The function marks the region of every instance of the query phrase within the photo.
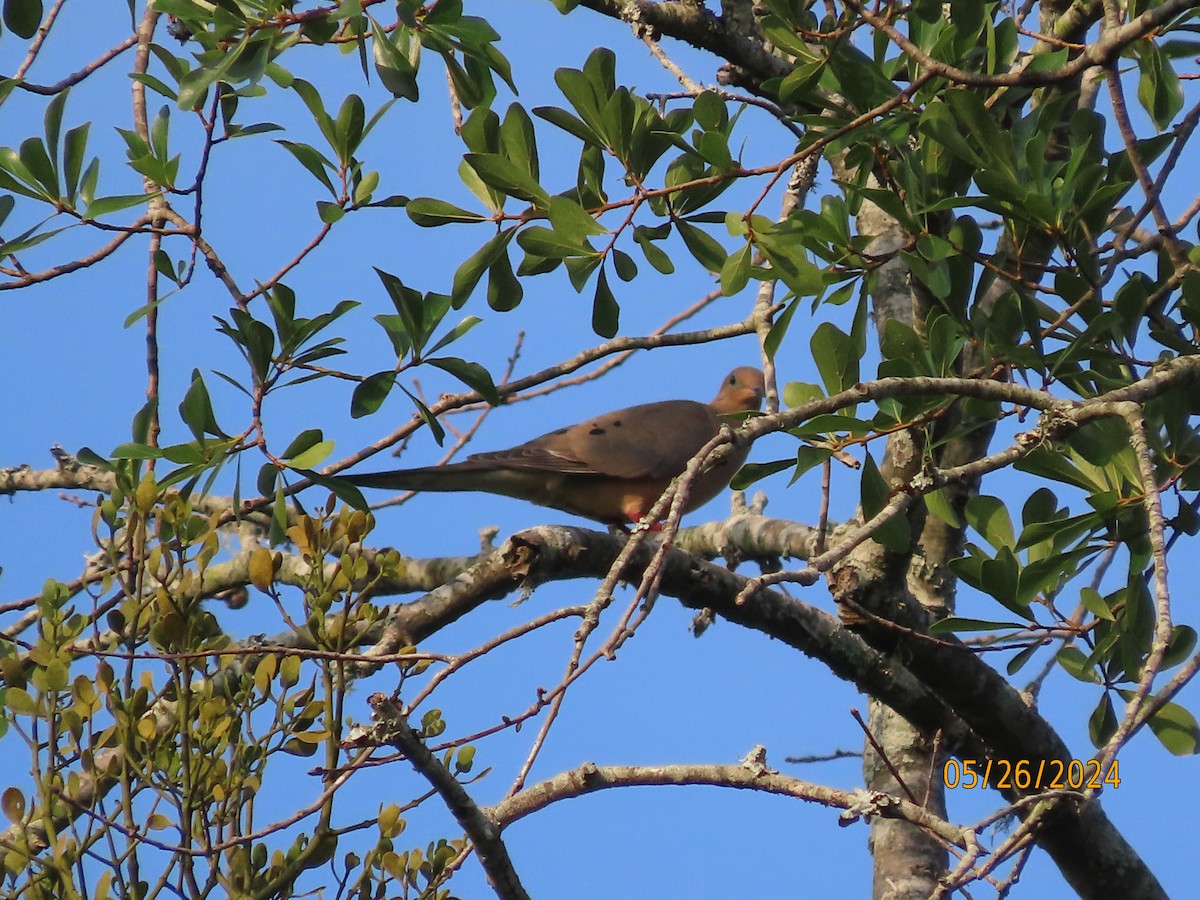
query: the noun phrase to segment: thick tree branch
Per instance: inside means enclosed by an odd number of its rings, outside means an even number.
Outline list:
[[[555,803],[607,789],[638,786],[682,786],[697,785],[754,790],[791,797],[847,811],[840,818],[843,824],[877,815],[886,818],[904,820],[925,829],[948,843],[965,849],[976,842],[972,830],[948,822],[911,801],[874,792],[840,790],[785,776],[767,768],[764,764],[749,760],[739,765],[603,766],[587,763],[532,786],[483,811],[488,818],[504,828]]]
[[[420,735],[412,729],[399,705],[382,693],[377,693],[368,698],[376,724],[373,737],[379,742],[393,746],[400,750],[415,768],[433,787],[471,840],[489,882],[501,900],[528,900],[529,896],[523,887],[500,835],[501,825],[488,811],[480,808],[454,776],[428,749]]]
[[[787,74],[792,68],[785,60],[763,48],[761,42],[739,33],[702,4],[678,2],[653,2],[649,0],[582,0],[582,6],[616,19],[645,26],[698,48],[712,52],[715,56],[755,74],[759,81]]]

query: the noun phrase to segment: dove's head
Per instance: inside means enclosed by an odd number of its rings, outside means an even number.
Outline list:
[[[725,379],[718,394],[711,404],[712,408],[719,414],[724,414],[759,410],[765,395],[765,382],[763,373],[756,368],[745,366],[734,369]]]

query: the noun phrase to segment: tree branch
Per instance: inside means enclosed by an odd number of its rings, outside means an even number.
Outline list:
[[[429,751],[420,735],[411,728],[399,704],[382,693],[375,693],[367,699],[376,723],[373,736],[379,742],[399,749],[418,772],[431,784],[473,843],[487,879],[501,900],[528,900],[529,896],[523,887],[500,835],[501,826],[488,811],[480,808],[448,769]]]
[[[789,777],[748,760],[738,765],[598,766],[590,762],[531,786],[493,806],[484,808],[483,813],[503,829],[525,817],[559,802],[602,790],[638,786],[684,786],[699,785],[752,790],[790,797],[847,811],[839,818],[843,825],[864,817],[878,816],[905,820],[929,831],[946,842],[965,849],[974,841],[972,829],[952,824],[910,801],[876,792],[839,790]]]

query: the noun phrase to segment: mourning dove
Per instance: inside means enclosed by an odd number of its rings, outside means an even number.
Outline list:
[[[611,525],[640,521],[699,449],[719,432],[723,415],[759,409],[764,395],[764,375],[752,367],[739,367],[726,377],[716,398],[708,404],[690,400],[670,400],[639,405],[605,414],[542,436],[511,449],[476,454],[457,464],[345,476],[346,480],[364,487],[421,491],[479,491],[518,498]],[[723,490],[746,459],[749,447],[737,447],[692,483],[682,512],[695,510]]]

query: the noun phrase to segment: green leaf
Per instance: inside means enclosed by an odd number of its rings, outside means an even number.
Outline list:
[[[928,512],[946,524],[956,529],[961,528],[964,524],[947,497],[945,489],[938,489],[924,494],[924,501]]]
[[[1017,653],[1011,658],[1006,667],[1006,671],[1009,676],[1013,676],[1019,672],[1036,653],[1042,648],[1043,644],[1035,642],[1024,648]]]
[[[515,232],[514,228],[496,234],[457,268],[454,277],[451,295],[454,307],[459,308],[467,301],[483,274],[504,253]]]
[[[1078,487],[1090,492],[1100,487],[1084,476],[1074,464],[1061,453],[1039,448],[1032,451],[1014,463],[1014,468],[1020,471]]]
[[[729,150],[728,139],[726,135],[716,132],[707,132],[695,136],[694,147],[697,153],[717,171],[727,171],[736,168],[736,163]]]
[[[850,387],[859,382],[859,355],[854,339],[831,323],[823,321],[814,331],[810,343],[810,349],[827,392],[831,395]]]
[[[1173,629],[1163,661],[1164,669],[1174,667],[1190,657],[1197,643],[1197,633],[1195,629],[1186,625],[1177,625]]]
[[[310,469],[306,469],[300,474],[317,485],[327,488],[334,493],[336,497],[356,509],[365,510],[370,509],[370,505],[357,487],[345,479],[323,475]],[[259,478],[259,491],[265,495],[267,492],[262,490],[262,476]],[[274,466],[268,467],[278,473]],[[287,750],[285,745],[283,751]]]
[[[963,88],[945,92],[944,97],[963,132],[973,140],[975,149],[999,178],[1019,186],[1021,178],[1012,155],[1012,141],[1001,129],[995,116],[990,113],[977,93]]]
[[[1024,527],[1019,541],[1015,549],[1019,550],[1033,547],[1046,541],[1052,541],[1054,547],[1061,547],[1077,536],[1099,526],[1104,518],[1097,513],[1090,512],[1078,516],[1052,519],[1044,522],[1033,522]]]
[[[501,154],[524,174],[536,183],[539,177],[539,166],[534,126],[526,111],[516,102],[509,106],[499,132]]]
[[[198,441],[202,441],[205,434],[221,437],[227,437],[217,424],[208,392],[199,369],[193,369],[191,383],[179,408],[181,418]]]
[[[295,79],[291,87],[305,104],[325,140],[331,147],[336,148],[337,140],[333,120],[328,114],[325,108],[323,95],[314,85],[302,79]]]
[[[406,207],[411,199],[404,195],[390,195],[379,200],[372,201],[371,206],[382,208],[389,207]]]
[[[419,90],[416,76],[420,57],[420,43],[413,39],[409,29],[401,27],[395,29],[395,42],[383,30],[375,20],[371,17],[372,41],[372,52],[376,71],[385,88],[396,97],[416,102],[419,98]]]
[[[615,55],[607,48],[598,48],[589,56],[582,71],[564,68],[555,71],[555,83],[580,116],[602,141],[608,144],[608,137],[601,113],[602,108],[615,88]]]
[[[41,138],[26,138],[20,145],[20,160],[48,197],[59,197],[59,177],[55,170]]]
[[[1097,705],[1090,716],[1088,726],[1089,736],[1094,746],[1098,748],[1106,744],[1115,732],[1118,726],[1118,722],[1112,702],[1110,694],[1106,692],[1101,695]]]
[[[37,245],[51,238],[65,230],[65,228],[61,228],[35,234],[33,229],[25,232],[13,240],[0,243],[0,258],[13,254]]]
[[[860,498],[864,519],[869,519],[879,513],[891,498],[891,490],[875,463],[871,454],[866,453],[860,485]],[[876,529],[872,536],[874,540],[890,551],[900,553],[907,551],[911,537],[911,530],[907,519],[902,515],[897,515]]]
[[[102,457],[89,447],[83,446],[74,455],[78,461],[85,465],[100,468],[108,471],[112,471],[113,467],[108,460]]]
[[[797,448],[792,475],[789,481],[789,486],[794,483],[804,474],[813,468],[826,462],[832,457],[833,451],[825,448],[802,445]]]
[[[85,204],[90,202],[94,199],[99,176],[100,163],[98,158],[94,158],[86,165],[79,182],[79,197]]]
[[[133,80],[143,84],[162,96],[173,101],[178,101],[178,95],[176,91],[171,88],[161,80],[151,75],[144,73],[130,73],[129,77]]]
[[[534,114],[580,139],[591,146],[602,146],[602,143],[593,130],[585,123],[565,110],[555,107],[537,107],[533,109]]]
[[[469,153],[464,155],[464,160],[479,176],[484,182],[508,195],[533,203],[540,209],[547,209],[550,201],[549,195],[534,178],[506,157],[497,153]]]
[[[250,314],[239,308],[229,310],[234,326],[219,317],[215,317],[218,323],[218,330],[235,342],[245,356],[257,381],[261,383],[266,381],[275,347],[275,334],[268,325],[253,318]]]
[[[463,160],[458,165],[457,172],[464,185],[481,201],[494,217],[503,210],[506,198],[502,192],[488,185],[482,180],[477,172]],[[463,134],[465,140],[470,130],[464,125]],[[477,116],[472,116],[467,123],[474,122]]]
[[[523,289],[513,270],[507,253],[503,253],[490,265],[487,292],[487,301],[490,308],[499,312],[510,311],[520,304],[523,297]]]
[[[148,441],[151,427],[155,420],[158,410],[157,398],[149,399],[135,414],[131,423],[131,436],[134,443],[144,444]]]
[[[797,297],[790,302],[772,324],[763,345],[764,352],[769,359],[774,359],[777,352],[790,326],[793,317],[801,299]]]
[[[442,369],[458,378],[482,396],[486,402],[493,406],[499,405],[500,401],[494,382],[489,372],[480,364],[453,357],[443,357],[439,358],[426,358],[424,362]]]
[[[575,257],[598,257],[598,252],[584,239],[573,239],[557,231],[540,226],[531,226],[518,233],[517,242],[527,253],[544,258],[556,260]]]
[[[548,213],[550,222],[555,232],[571,242],[584,243],[588,237],[606,233],[606,229],[576,201],[567,197],[557,196],[550,198]]]
[[[4,705],[12,714],[36,716],[42,713],[42,707],[35,703],[28,691],[21,687],[8,687],[4,692]]]
[[[335,167],[326,158],[310,145],[282,139],[277,139],[276,143],[288,150],[301,164],[308,171],[320,182],[326,187],[330,194],[336,198],[338,194],[327,172],[333,171]]]
[[[1200,726],[1192,713],[1185,708],[1173,702],[1167,702],[1147,721],[1150,729],[1168,751],[1176,756],[1193,755],[1200,749]]]
[[[173,282],[178,286],[182,286],[180,274],[176,269],[174,264],[169,254],[160,247],[154,252],[153,259],[155,269],[159,274]],[[158,301],[154,301],[154,308],[157,308]],[[127,319],[126,328],[130,324]]]
[[[648,263],[656,270],[662,274],[667,275],[673,274],[675,270],[674,264],[668,255],[652,241],[664,239],[669,234],[670,226],[668,225],[661,229],[652,229],[645,226],[635,226],[633,235]]]
[[[494,89],[490,83],[490,77],[487,85],[473,77],[451,53],[444,51],[441,55],[458,100],[465,109],[473,109],[484,104],[487,95],[494,96]],[[431,32],[426,28],[423,32],[423,43],[429,44]],[[476,69],[477,72],[486,70]]]
[[[152,447],[142,443],[129,442],[120,444],[114,448],[110,456],[114,459],[148,460],[162,458],[162,452],[160,448]]]
[[[968,523],[996,550],[1015,547],[1016,543],[1012,522],[1004,502],[997,497],[986,495],[978,495],[971,498],[966,505],[964,512]]]
[[[619,305],[609,286],[605,269],[600,268],[593,302],[592,319],[592,327],[594,332],[603,338],[610,339],[616,335],[619,327]]]
[[[929,629],[931,633],[982,632],[1008,631],[1025,629],[1029,623],[1023,622],[983,620],[978,619],[950,616],[933,623]]]
[[[376,267],[375,270],[403,324],[403,329],[415,354],[419,355],[423,348],[429,333],[426,327],[426,308],[420,293],[414,289],[407,287],[395,276]]]
[[[182,109],[190,111],[197,111],[204,104],[208,89],[219,79],[220,73],[216,70],[207,66],[200,66],[189,71],[180,78],[176,104]]]
[[[784,103],[790,105],[811,96],[814,87],[817,83],[825,69],[824,61],[806,61],[799,59],[795,65],[792,71],[779,82],[778,93],[780,100]],[[778,34],[780,29],[775,29],[773,33]],[[789,37],[794,39],[795,35],[789,33]]]
[[[299,469],[310,469],[324,461],[332,452],[334,448],[334,440],[323,440],[315,444],[306,450],[299,453],[293,457],[284,459],[291,467]]]
[[[592,274],[601,264],[604,258],[599,254],[568,258],[563,261],[567,270],[569,281],[578,293],[582,293],[590,280]],[[547,262],[554,262],[552,259]]]
[[[389,370],[376,373],[367,377],[355,387],[352,397],[351,408],[351,418],[360,418],[374,413],[380,408],[395,383],[396,372]]]
[[[3,177],[0,181],[0,187],[35,199],[53,199],[53,194],[48,198],[44,188],[40,186],[38,178],[29,169],[22,155],[8,147],[1,147],[0,152],[0,167]]]
[[[861,436],[871,433],[876,429],[869,423],[853,417],[840,414],[820,414],[813,417],[788,432],[798,437],[807,438],[816,436],[831,437],[838,435]]]
[[[956,158],[974,167],[982,166],[983,162],[980,156],[972,147],[958,121],[946,103],[939,100],[928,104],[921,115],[917,127],[918,132],[929,137]]]
[[[274,500],[272,506],[272,512],[271,525],[268,531],[268,538],[272,546],[281,543],[285,538],[288,525],[288,506],[287,497],[284,493],[280,483],[276,489]]]
[[[323,223],[331,225],[341,220],[345,216],[345,211],[339,204],[327,201],[316,201],[316,206],[319,218]]]
[[[478,317],[474,316],[469,316],[465,318],[449,332],[438,340],[427,352],[434,353],[447,346],[462,336],[483,320]]]
[[[749,280],[751,268],[752,247],[748,242],[740,249],[731,254],[725,261],[720,271],[720,281],[722,294],[726,296],[733,296],[745,288]]]
[[[773,271],[796,296],[820,296],[825,289],[825,281],[820,270],[806,257],[803,245],[795,235],[784,232],[772,233],[768,228],[759,232],[757,236],[757,246],[771,266]]]
[[[1089,586],[1084,586],[1080,592],[1080,600],[1086,609],[1098,618],[1110,621],[1115,621],[1115,617],[1108,604],[1099,592]]]
[[[693,103],[693,113],[696,123],[702,128],[709,131],[723,128],[728,122],[728,111],[724,100],[713,91],[707,90],[697,95]]]
[[[636,264],[632,257],[618,248],[612,248],[611,257],[614,265],[614,269],[621,280],[625,282],[631,282],[637,277],[638,269]]]
[[[933,364],[923,341],[912,327],[895,319],[888,319],[884,325],[884,331],[881,341],[881,350],[886,363],[880,365],[880,375],[901,375],[909,377],[916,375],[933,375]]]
[[[65,105],[69,92],[69,88],[55,95],[47,106],[44,118],[46,144],[52,165],[56,165],[58,156],[62,122]]]
[[[3,17],[4,25],[17,36],[26,40],[32,37],[37,31],[41,21],[43,12],[42,0],[4,0],[3,9]]]
[[[977,586],[1011,610],[1018,611],[1023,605],[1019,596],[1021,569],[1020,563],[1010,548],[1001,547],[994,558],[983,560],[980,568],[981,583]]]
[[[803,382],[787,382],[784,387],[783,398],[785,405],[790,408],[794,408],[826,396],[819,386]]]
[[[430,429],[433,436],[436,442],[440,447],[443,443],[445,438],[445,431],[437,419],[423,402],[401,385],[401,389],[412,400],[418,412],[418,414]]]
[[[1183,106],[1184,98],[1179,79],[1172,66],[1169,58],[1154,41],[1135,41],[1134,49],[1137,56],[1140,74],[1137,93],[1139,101],[1159,131],[1166,130],[1171,121]]]
[[[789,468],[795,463],[790,459],[782,459],[766,463],[748,463],[742,466],[731,482],[730,487],[734,490],[743,490],[761,479]]]
[[[150,126],[150,150],[157,159],[166,160],[169,154],[169,142],[170,108],[164,104],[160,109]]]
[[[435,227],[447,224],[462,222],[474,223],[487,221],[488,217],[466,210],[442,200],[426,197],[411,198],[406,207],[406,211],[413,222],[422,227]]]
[[[718,275],[722,270],[726,259],[725,251],[718,241],[706,232],[684,220],[677,220],[675,225],[688,250],[697,261],[709,271]]]
[[[890,487],[882,476],[870,453],[866,453],[860,488],[860,502],[864,519],[869,519],[879,513],[890,498]]]
[[[88,219],[96,219],[114,212],[145,204],[154,197],[159,196],[161,192],[156,192],[152,194],[141,194],[125,195],[97,198],[87,205],[84,216]]]
[[[290,459],[303,453],[324,440],[323,430],[316,428],[303,430],[294,438],[280,455],[282,459]]]
[[[345,165],[349,165],[364,137],[365,113],[363,101],[357,94],[349,94],[344,100],[334,121],[334,132],[337,139],[334,145],[340,161]]]
[[[1088,658],[1075,646],[1061,648],[1056,655],[1056,660],[1068,674],[1081,681],[1089,683],[1101,683],[1093,664],[1089,663]]]
[[[955,363],[967,341],[967,336],[951,315],[934,315],[927,322],[927,332],[930,357],[933,361],[935,374],[943,377],[956,375]]]

